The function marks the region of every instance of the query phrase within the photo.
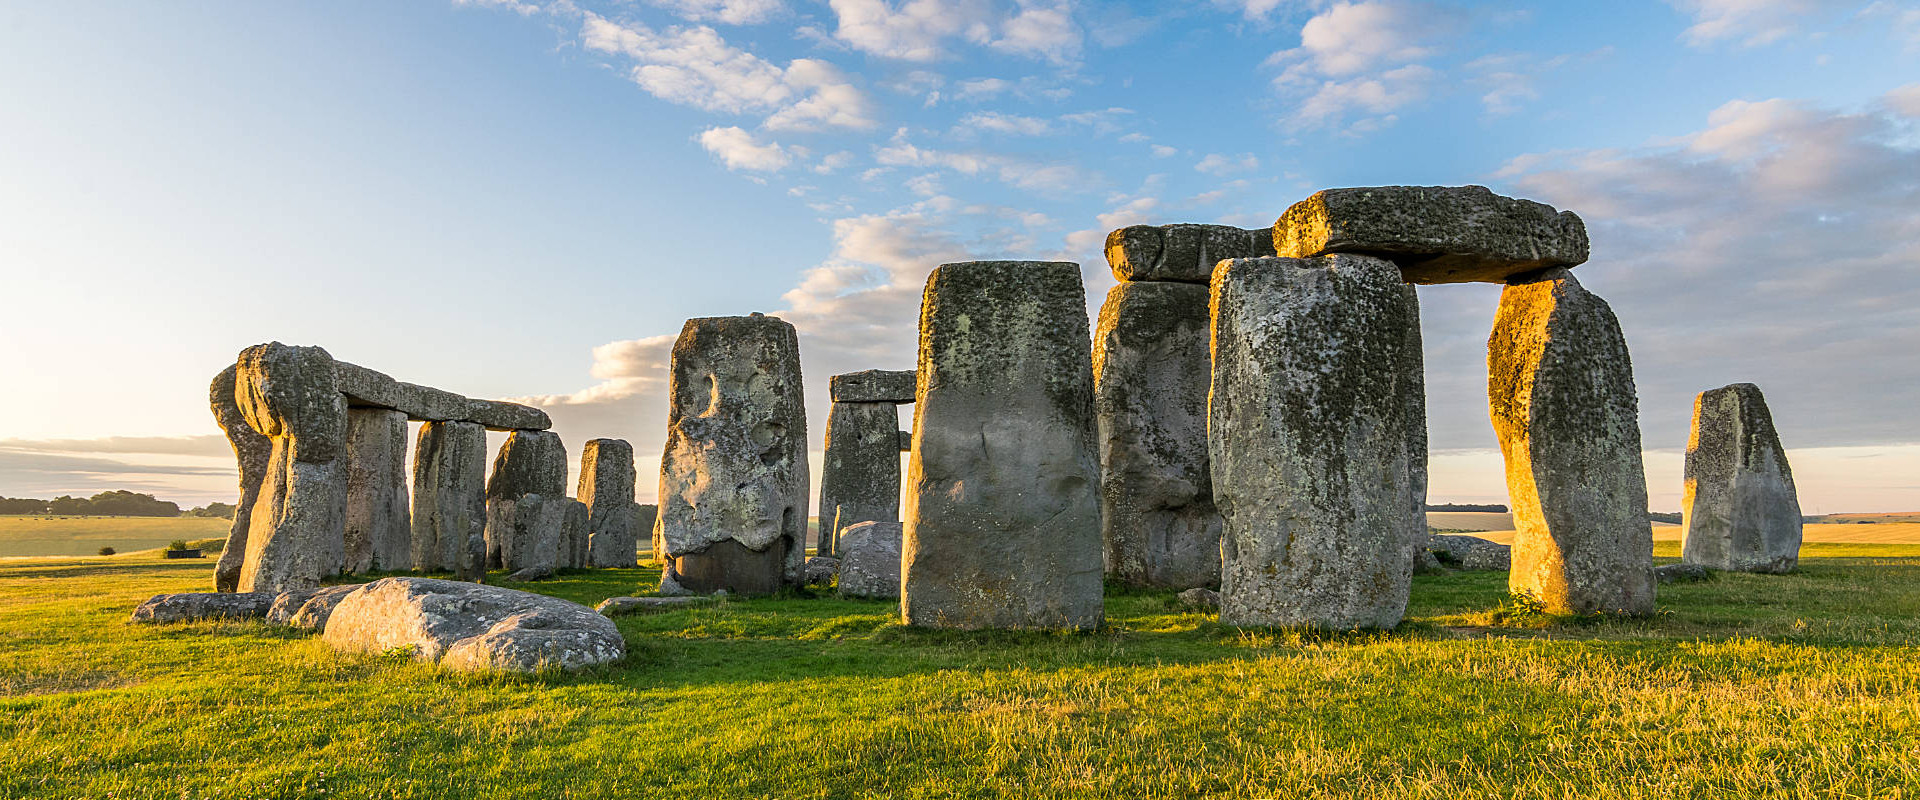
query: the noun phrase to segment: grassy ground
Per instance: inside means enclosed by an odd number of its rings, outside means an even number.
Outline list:
[[[1125,797],[1912,797],[1920,793],[1920,545],[1812,544],[1794,576],[1722,576],[1710,582],[1662,587],[1659,615],[1645,620],[1555,620],[1510,605],[1500,573],[1416,577],[1410,621],[1395,633],[1326,635],[1229,629],[1177,606],[1169,594],[1109,594],[1109,629],[1090,635],[928,632],[898,627],[893,603],[838,600],[806,593],[619,620],[632,650],[626,662],[577,675],[483,677],[449,674],[397,657],[335,655],[312,637],[251,623],[147,627],[124,624],[131,606],[155,592],[205,589],[211,564],[168,562],[148,556],[0,562],[0,797],[162,798]],[[650,589],[653,571],[571,573],[537,588],[581,603]]]
[[[189,517],[104,517],[32,516],[0,515],[0,557],[29,556],[93,556],[102,546],[110,546],[122,553],[163,547],[174,539],[191,540],[214,537],[225,538],[231,523],[225,519]]]

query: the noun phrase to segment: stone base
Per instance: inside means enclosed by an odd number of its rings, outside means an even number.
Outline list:
[[[723,589],[735,595],[764,595],[776,593],[783,586],[789,539],[781,538],[763,551],[754,551],[733,540],[724,540],[715,543],[702,552],[674,557],[673,566],[679,585],[697,594],[707,594]]]

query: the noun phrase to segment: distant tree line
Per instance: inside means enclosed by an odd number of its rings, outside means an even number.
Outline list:
[[[1433,512],[1476,512],[1509,513],[1509,506],[1499,504],[1462,504],[1448,503],[1446,504],[1426,504],[1425,511]]]
[[[159,500],[151,495],[121,490],[113,490],[99,493],[89,498],[77,498],[63,495],[52,500],[0,497],[0,514],[39,514],[69,516],[111,516],[176,517],[182,514],[177,503]],[[231,517],[232,506],[216,503],[203,510],[209,510],[217,506],[225,506],[225,516]],[[202,509],[195,509],[198,516],[223,516],[220,514],[201,514]]]

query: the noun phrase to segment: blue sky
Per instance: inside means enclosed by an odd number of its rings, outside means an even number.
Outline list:
[[[205,381],[245,345],[270,339],[325,346],[338,357],[472,396],[528,398],[550,409],[569,444],[616,435],[655,455],[662,439],[665,353],[685,317],[778,312],[800,327],[818,450],[830,373],[911,366],[918,293],[927,271],[942,261],[1013,256],[1080,261],[1094,307],[1111,285],[1098,246],[1106,231],[1128,223],[1221,222],[1260,227],[1319,187],[1478,183],[1580,212],[1593,231],[1594,259],[1576,273],[1619,312],[1636,358],[1654,506],[1678,508],[1679,460],[1694,392],[1744,379],[1766,388],[1810,511],[1920,509],[1920,165],[1920,4],[1775,0],[1507,4],[1261,0],[1131,4],[1054,0],[667,0],[419,2],[14,3],[0,9],[0,268],[7,289],[0,358],[0,494],[38,496],[130,486],[195,503],[230,495],[231,473],[205,407]],[[1436,500],[1499,501],[1505,493],[1484,406],[1484,345],[1497,287],[1422,287]]]

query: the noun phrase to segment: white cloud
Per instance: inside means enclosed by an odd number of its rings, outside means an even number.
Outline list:
[[[773,142],[761,143],[748,132],[738,127],[711,128],[701,133],[697,138],[704,148],[719,158],[730,170],[777,171],[791,164],[792,156],[778,144]]]
[[[963,81],[958,84],[958,99],[966,100],[977,99],[981,100],[990,99],[1013,88],[1015,83],[1004,79],[996,78],[984,78]]]
[[[1043,5],[1029,0],[1021,0],[1021,9],[1001,25],[1001,35],[990,44],[994,49],[1019,55],[1042,58],[1057,64],[1070,63],[1079,59],[1082,48],[1082,34],[1072,18],[1069,4],[1062,2]]]
[[[1392,122],[1394,111],[1423,99],[1438,76],[1433,69],[1418,62],[1435,54],[1438,44],[1456,24],[1455,13],[1428,4],[1390,0],[1371,0],[1357,3],[1339,2],[1309,20],[1301,29],[1301,46],[1273,54],[1268,63],[1290,65],[1273,83],[1286,94],[1303,98],[1289,117],[1293,123],[1308,127],[1329,126],[1355,113],[1374,115],[1354,123],[1350,130],[1371,130]]]
[[[1895,112],[1908,118],[1920,120],[1920,83],[1916,83],[1897,88],[1889,92],[1884,99],[1885,103]]]
[[[1151,152],[1154,157],[1159,158],[1164,158],[1171,157],[1178,154],[1179,149],[1169,146],[1156,144],[1151,147]]]
[[[1067,3],[1018,0],[1012,9],[992,0],[906,0],[896,5],[888,0],[828,0],[839,21],[834,36],[856,50],[883,57],[918,62],[930,62],[950,56],[949,42],[988,46],[1006,53],[1064,63],[1078,59],[1084,39]]]
[[[1834,14],[1856,4],[1848,0],[1669,0],[1671,5],[1690,16],[1694,22],[1682,35],[1691,46],[1705,46],[1726,40],[1737,40],[1742,46],[1756,46],[1775,42],[1802,29],[1811,17],[1824,13]]]
[[[1260,163],[1258,158],[1250,154],[1243,153],[1238,156],[1230,157],[1217,154],[1210,154],[1202,158],[1194,167],[1199,172],[1223,177],[1258,169]]]
[[[813,171],[819,174],[829,174],[852,165],[857,158],[852,152],[840,151],[822,157],[818,163],[813,167]]]
[[[809,130],[824,127],[865,129],[874,125],[872,104],[860,90],[847,82],[843,74],[829,63],[813,59],[795,59],[785,69],[732,45],[709,27],[671,28],[661,33],[636,23],[619,23],[585,12],[580,36],[584,47],[601,53],[623,55],[636,62],[630,72],[631,80],[661,99],[710,111],[734,113],[767,112],[769,128]]]
[[[945,169],[968,176],[986,176],[1021,189],[1060,191],[1083,191],[1099,184],[1099,178],[1072,164],[1036,161],[998,153],[953,151],[921,148],[908,141],[902,129],[885,145],[877,146],[874,152],[876,162],[882,165]]]
[[[958,122],[957,130],[979,130],[1009,135],[1036,136],[1045,135],[1053,131],[1053,127],[1049,121],[1036,118],[993,111],[969,113]]]
[[[1283,6],[1302,4],[1293,0],[1214,0],[1215,5],[1231,10],[1240,11],[1248,20],[1265,20],[1275,10]]]
[[[734,25],[758,24],[778,17],[787,12],[783,0],[648,0],[654,4],[674,12],[683,18],[694,21],[716,21]]]

